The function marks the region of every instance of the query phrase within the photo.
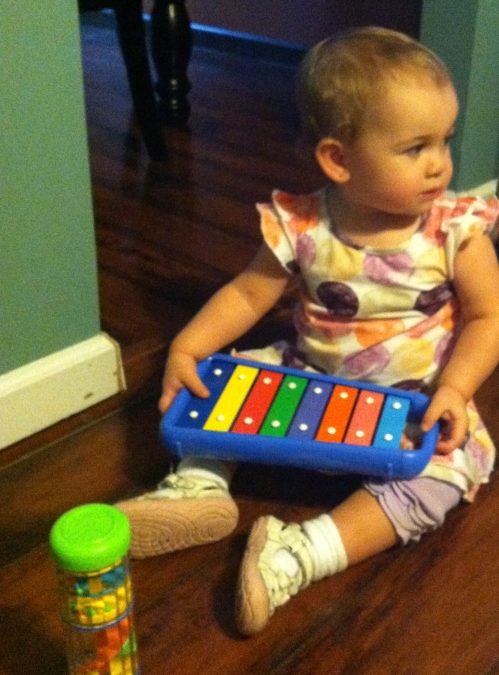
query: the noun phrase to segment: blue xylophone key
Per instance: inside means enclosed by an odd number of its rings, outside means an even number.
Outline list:
[[[176,423],[177,427],[182,427],[196,429],[201,429],[225,387],[237,364],[233,364],[220,360],[213,359],[206,373],[202,379],[210,391],[210,396],[205,399],[199,398],[192,396],[188,400]]]
[[[385,447],[398,448],[402,434],[405,428],[410,405],[409,399],[402,396],[388,395],[385,401],[374,440],[373,447]]]
[[[292,423],[288,431],[287,436],[291,438],[313,439],[317,428],[320,422],[325,407],[329,399],[333,386],[323,381],[317,380],[311,380],[300,404],[296,412]]]

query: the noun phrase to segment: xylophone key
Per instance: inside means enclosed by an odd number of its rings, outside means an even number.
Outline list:
[[[333,393],[327,406],[316,436],[316,440],[328,442],[342,442],[343,437],[349,421],[359,390],[354,387],[350,387],[342,385],[336,385],[333,391]]]
[[[343,443],[366,446],[370,445],[375,432],[379,416],[383,403],[384,395],[379,393],[367,390],[360,391]]]
[[[407,416],[409,411],[410,403],[407,398],[392,395],[388,395],[385,401],[376,433],[373,445],[376,447],[389,447],[398,448],[399,446],[401,437],[406,425]]]
[[[262,370],[258,376],[244,404],[235,421],[231,431],[238,433],[257,434],[278,388],[284,376],[282,373],[268,370]]]
[[[317,380],[311,380],[300,404],[287,434],[287,437],[292,438],[313,439],[332,390],[334,386],[323,381]]]
[[[260,434],[277,437],[284,437],[290,424],[308,382],[308,379],[287,374],[283,381],[260,430]]]
[[[251,367],[243,365],[237,365],[236,367],[204,425],[203,429],[209,431],[228,431],[232,424],[256,377],[259,371],[257,367]]]

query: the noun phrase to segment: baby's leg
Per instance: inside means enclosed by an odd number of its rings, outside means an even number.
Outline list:
[[[175,472],[167,475],[155,490],[136,498],[120,502],[116,506],[127,515],[130,522],[132,535],[130,553],[132,558],[143,558],[217,541],[231,533],[236,527],[238,520],[238,509],[229,492],[229,486],[234,467],[216,460],[187,457],[180,462]]]
[[[301,524],[286,524],[271,516],[259,518],[252,528],[240,571],[236,601],[236,620],[242,634],[253,634],[263,629],[275,610],[312,582],[331,575],[393,546],[399,541],[405,543],[411,539],[419,539],[422,533],[438,527],[443,521],[446,513],[459,502],[461,494],[455,486],[428,478],[418,478],[408,481],[366,484],[329,513]]]
[[[397,542],[397,535],[392,523],[380,506],[376,498],[364,489],[360,489],[353,493],[343,502],[330,512],[330,516],[337,528],[344,546],[349,565],[353,565],[394,546]]]

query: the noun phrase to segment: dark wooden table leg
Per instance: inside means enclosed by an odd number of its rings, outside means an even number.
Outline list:
[[[166,122],[171,125],[182,125],[188,120],[190,109],[188,94],[190,87],[187,73],[192,47],[192,40],[190,20],[186,6],[185,0],[155,0],[152,12],[152,53],[158,77],[156,88],[160,98],[160,105],[161,113]]]
[[[149,154],[152,159],[161,160],[167,158],[167,152],[163,135],[159,110],[154,91],[148,60],[144,27],[142,19],[142,5],[141,0],[129,1],[125,2],[117,2],[115,6],[115,12],[118,36],[120,41],[136,115]]]

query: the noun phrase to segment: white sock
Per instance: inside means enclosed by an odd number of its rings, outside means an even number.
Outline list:
[[[302,528],[312,545],[312,553],[314,561],[314,573],[313,580],[316,581],[346,569],[348,565],[348,558],[339,532],[332,518],[327,514],[323,514],[316,518],[302,523]]]
[[[175,472],[179,475],[198,477],[213,481],[228,491],[231,477],[231,473],[225,464],[221,461],[214,459],[202,458],[189,456],[182,459],[179,463]]]

